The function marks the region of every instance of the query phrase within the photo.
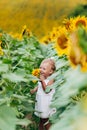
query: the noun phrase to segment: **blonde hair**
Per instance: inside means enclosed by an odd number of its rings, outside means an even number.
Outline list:
[[[49,62],[51,66],[53,71],[57,70],[56,69],[55,63],[53,59],[49,58],[45,59],[42,61],[42,63]]]

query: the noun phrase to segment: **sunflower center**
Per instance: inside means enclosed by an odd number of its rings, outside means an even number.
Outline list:
[[[57,38],[57,42],[60,48],[63,49],[67,48],[67,43],[68,39],[64,36],[66,35],[62,35]]]
[[[84,25],[83,26],[85,27],[86,26],[86,22],[83,20],[78,20],[76,23],[76,27]]]

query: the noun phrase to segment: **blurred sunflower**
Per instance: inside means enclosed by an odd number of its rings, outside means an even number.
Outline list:
[[[44,43],[47,44],[56,42],[56,40],[58,33],[58,28],[57,27],[53,27],[52,31],[47,35],[43,37],[40,41],[42,42],[40,43]]]
[[[77,17],[72,18],[68,19],[66,19],[63,21],[63,25],[64,24],[66,29],[70,32],[72,32],[76,30],[77,30],[78,27],[82,27],[87,29],[87,17],[85,16],[79,16]]]
[[[51,40],[50,36],[48,39],[48,36],[45,36],[40,39],[40,43],[45,44],[49,44],[49,38]]]
[[[71,31],[73,31],[77,30],[78,27],[87,28],[87,17],[83,16],[80,16],[73,18],[71,24],[71,28],[70,26]]]
[[[1,46],[2,42],[0,40],[0,54],[1,56],[5,54],[4,53],[3,50]]]
[[[26,31],[27,27],[25,24],[22,29],[22,35],[24,35]]]
[[[67,31],[68,29],[69,33],[71,30],[71,26],[73,19],[74,18],[67,19],[69,18],[65,19],[64,19],[63,24],[65,27]]]
[[[53,43],[54,42],[55,42],[58,35],[58,31],[59,31],[58,27],[53,27],[52,32],[51,30],[50,35]]]
[[[28,29],[26,25],[24,25],[20,34],[19,40],[20,39],[24,38],[22,37],[24,36],[28,36],[28,37],[32,35],[31,31]]]
[[[82,41],[82,39],[80,36],[79,38],[78,31],[76,31],[74,32],[70,35],[70,40],[71,40],[69,48],[68,55],[69,61],[70,59],[71,66],[76,67],[78,65],[82,66],[81,67],[82,72],[83,71],[87,71],[87,54],[85,53],[84,52],[82,48],[79,43],[80,41],[80,37]],[[84,41],[82,46],[85,46],[83,45],[87,43],[86,42],[85,42]],[[84,40],[84,37],[83,38]]]
[[[55,43],[54,46],[54,47],[58,53],[58,55],[66,54],[67,56],[68,46],[68,33],[65,27],[64,26],[60,26],[58,32],[57,38]]]

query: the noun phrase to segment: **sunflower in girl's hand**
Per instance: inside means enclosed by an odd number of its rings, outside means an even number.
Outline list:
[[[37,69],[33,69],[32,74],[32,75],[37,77],[38,78],[39,78],[40,70],[38,67]]]
[[[33,69],[32,74],[32,75],[37,77],[38,79],[40,74],[40,69],[38,67],[37,69]],[[36,81],[38,80],[33,80],[34,83],[38,82]]]

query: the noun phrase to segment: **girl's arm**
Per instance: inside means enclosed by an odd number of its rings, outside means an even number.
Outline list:
[[[51,80],[46,84],[43,80],[41,81],[44,92],[45,91],[47,86],[52,85],[53,84],[53,80]]]
[[[53,84],[54,80],[51,80],[46,84],[43,78],[40,78],[40,82],[42,83],[42,87],[45,92],[46,88],[46,87]]]
[[[35,88],[30,90],[30,93],[33,94],[37,91],[38,87],[39,86],[35,87]]]

